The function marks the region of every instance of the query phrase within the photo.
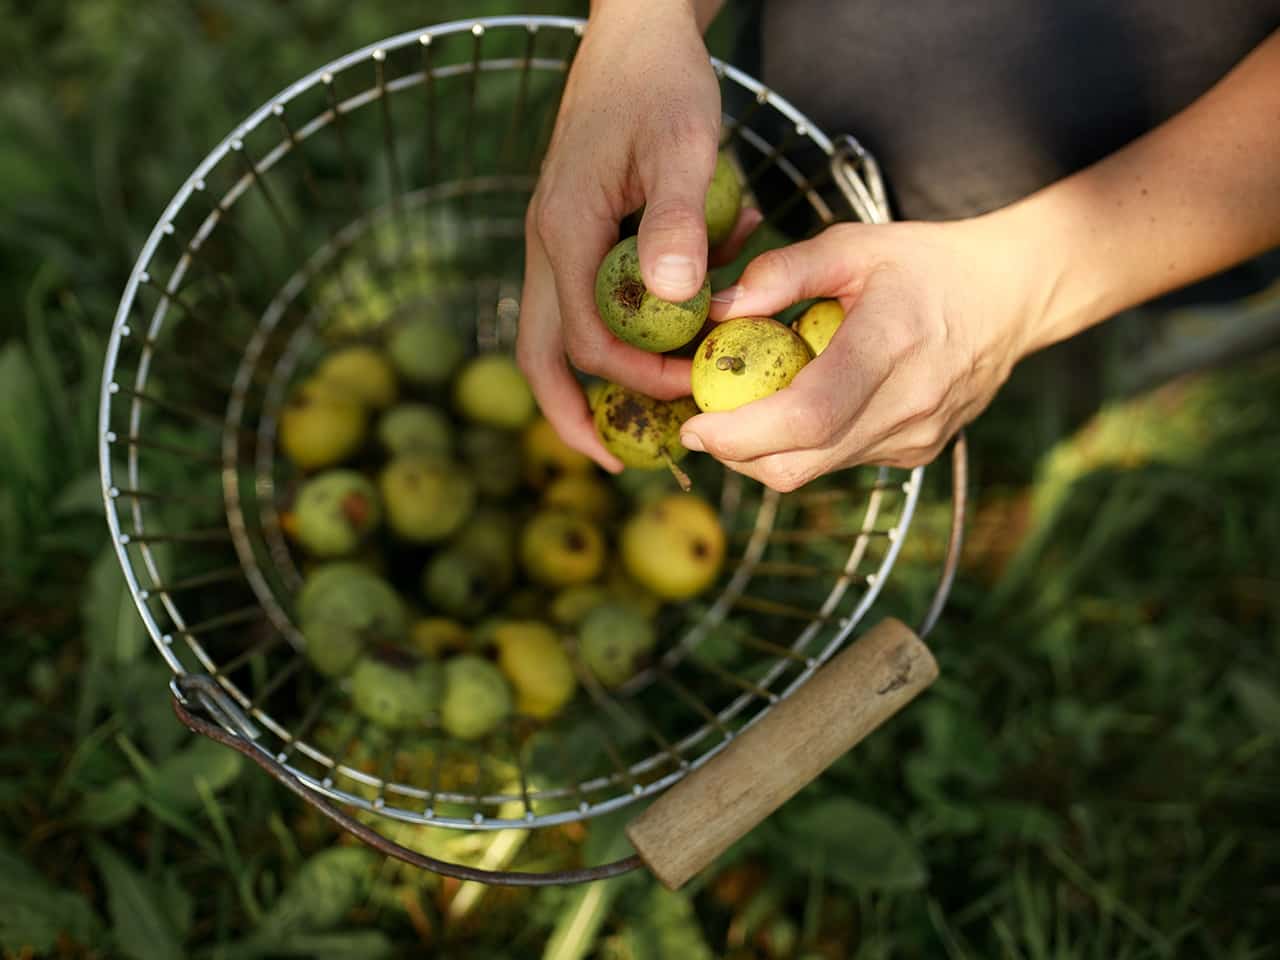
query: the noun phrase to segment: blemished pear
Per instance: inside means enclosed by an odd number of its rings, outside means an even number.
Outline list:
[[[766,317],[743,317],[724,322],[707,335],[697,350],[692,364],[691,383],[693,399],[703,412],[730,411],[783,389],[814,356],[808,345],[795,331],[774,319]]]
[[[637,239],[631,237],[621,241],[610,251],[598,269],[595,285],[595,302],[601,317],[610,330],[624,342],[650,352],[661,353],[680,348],[695,338],[707,320],[710,304],[710,281],[705,280],[701,289],[689,300],[677,302],[663,300],[647,290],[641,275]]]

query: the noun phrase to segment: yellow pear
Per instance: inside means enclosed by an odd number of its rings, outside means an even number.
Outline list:
[[[818,301],[805,310],[795,322],[792,327],[811,349],[815,357],[824,351],[845,317],[844,310],[839,301],[827,299]]]
[[[629,519],[622,530],[620,542],[621,556],[627,574],[639,584],[661,598],[668,600],[688,599],[704,591],[715,582],[722,566],[726,548],[726,539],[715,511],[705,500],[691,494],[672,494],[647,505]]]
[[[294,388],[280,415],[279,442],[285,456],[301,470],[310,471],[338,464],[355,454],[364,443],[367,427],[367,415],[364,407],[327,383],[313,379]]]
[[[525,570],[534,581],[547,586],[562,587],[588,582],[596,578],[603,570],[605,559],[605,540],[597,526],[585,518],[561,511],[546,510],[534,515],[524,529],[521,540],[521,557]]]
[[[331,384],[354,400],[369,408],[380,410],[389,407],[395,402],[398,386],[395,372],[390,362],[382,353],[370,346],[357,345],[339,349],[325,358],[317,369],[316,376],[318,380]]]
[[[709,333],[699,346],[693,360],[691,375],[692,394],[697,406],[704,412],[729,411],[782,390],[814,356],[809,346],[796,332],[770,317],[743,317],[724,322]]]
[[[498,651],[498,665],[516,692],[516,707],[518,711],[532,717],[546,719],[558,714],[572,698],[577,686],[577,680],[572,663],[560,639],[550,627],[538,621],[508,621],[497,626],[492,633],[492,641]]]

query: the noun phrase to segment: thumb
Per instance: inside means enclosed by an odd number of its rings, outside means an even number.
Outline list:
[[[743,316],[772,316],[803,300],[820,297],[840,299],[853,295],[860,286],[870,265],[870,248],[868,230],[876,228],[855,224],[841,224],[829,228],[814,238],[765,252],[750,262],[734,286],[713,296],[712,319],[718,320]]]
[[[645,206],[637,237],[641,274],[646,287],[655,295],[665,300],[676,302],[687,300],[696,295],[704,282],[707,268],[708,245],[705,216],[705,200],[715,162],[714,140],[713,149],[705,156],[693,150],[658,149],[638,168],[645,195]]]

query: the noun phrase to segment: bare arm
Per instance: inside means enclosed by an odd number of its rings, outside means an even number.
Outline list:
[[[1218,272],[1280,244],[1280,30],[1251,53],[1207,93],[1178,115],[1104,160],[978,222],[979,227],[1030,253],[1026,269],[1048,281],[1038,293],[1027,332],[1027,353],[1066,338],[1129,307]]]
[[[1020,359],[1152,297],[1201,279],[1280,244],[1280,32],[1267,39],[1208,92],[1175,117],[1096,164],[1003,209],[976,218],[945,223],[841,224],[808,241],[764,254],[749,265],[719,317],[769,314],[808,297],[837,297],[848,316],[825,351],[779,393],[730,413],[701,414],[684,425],[683,440],[690,449],[706,449],[733,468],[786,491],[837,468],[865,462],[913,466],[931,461],[958,428],[982,412]]]

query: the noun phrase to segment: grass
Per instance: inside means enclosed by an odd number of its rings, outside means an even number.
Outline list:
[[[0,94],[0,352],[0,676],[0,948],[9,956],[166,958],[447,956],[576,958],[754,957],[1275,958],[1280,842],[1280,476],[1273,419],[1280,406],[1280,359],[1273,355],[1130,399],[1082,407],[1062,388],[1063,357],[1034,359],[971,430],[975,497],[964,569],[934,642],[943,673],[933,690],[752,834],[684,894],[668,894],[639,874],[594,887],[530,892],[469,888],[400,870],[356,846],[335,846],[331,828],[225,750],[185,737],[166,705],[167,671],[151,651],[106,543],[98,495],[94,440],[99,369],[110,318],[137,247],[178,180],[232,124],[263,97],[326,58],[416,23],[373,4],[154,3],[143,18],[122,0],[29,4],[0,0],[0,60],[9,72]],[[941,467],[884,609],[920,609],[946,527]],[[518,852],[530,867],[558,862],[583,843],[589,860],[627,852],[614,822],[544,836]],[[463,834],[445,852],[483,857]]]

